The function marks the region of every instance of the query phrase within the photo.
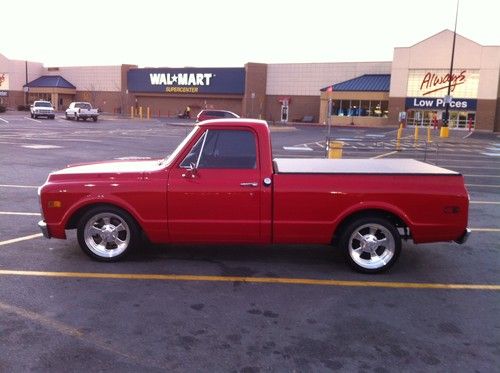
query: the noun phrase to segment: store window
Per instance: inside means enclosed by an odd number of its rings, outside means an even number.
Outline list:
[[[361,101],[360,106],[360,116],[371,116],[370,112],[370,101]]]
[[[350,100],[334,100],[332,107],[332,115],[337,116],[359,116],[382,117],[388,118],[388,101],[370,100],[356,100],[352,99]]]

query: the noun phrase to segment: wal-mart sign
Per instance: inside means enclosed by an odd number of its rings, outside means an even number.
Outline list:
[[[141,69],[132,69],[127,72],[127,87],[129,92],[159,93],[176,94],[220,94],[243,95],[245,91],[245,68],[182,68],[178,69],[172,68],[145,68]]]

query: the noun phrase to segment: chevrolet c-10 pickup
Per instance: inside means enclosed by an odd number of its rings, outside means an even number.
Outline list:
[[[74,165],[49,174],[46,182],[38,190],[43,219],[38,224],[45,237],[66,239],[66,230],[76,228],[78,241],[84,252],[94,259],[102,261],[117,261],[147,240],[153,243],[256,244],[327,244],[344,251],[347,262],[357,271],[371,274],[387,270],[395,263],[401,251],[402,239],[411,239],[416,243],[446,241],[465,242],[471,231],[467,228],[469,199],[462,174],[412,159],[272,159],[270,129],[265,121],[242,119],[207,120],[197,124],[172,154],[165,159],[103,162]]]

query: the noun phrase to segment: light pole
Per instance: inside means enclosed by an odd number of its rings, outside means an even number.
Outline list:
[[[458,16],[459,4],[459,0],[457,0],[456,14],[454,30],[452,47],[451,60],[449,74],[449,80],[448,84],[447,95],[445,98],[445,111],[443,119],[443,126],[440,133],[440,137],[448,137],[449,133],[448,122],[449,124],[449,110],[451,98],[450,93],[451,95],[451,87],[452,83],[454,59],[456,39],[456,32]]]

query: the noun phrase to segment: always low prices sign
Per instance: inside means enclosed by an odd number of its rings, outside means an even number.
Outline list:
[[[444,98],[420,97],[408,97],[405,102],[406,109],[412,109],[435,110],[440,110],[445,109],[445,102]],[[454,110],[471,111],[476,110],[477,103],[477,99],[468,99],[452,98],[449,107]]]
[[[451,96],[456,97],[461,97],[471,99],[476,99],[478,94],[479,78],[479,70],[458,69],[453,71],[451,75],[448,70],[409,70],[408,81],[407,97],[443,97],[447,94],[449,86]]]
[[[127,78],[127,87],[130,92],[157,93],[184,94],[226,94],[243,95],[245,90],[245,68],[183,68],[179,69],[171,68],[145,68],[143,69],[132,69],[128,71]]]

